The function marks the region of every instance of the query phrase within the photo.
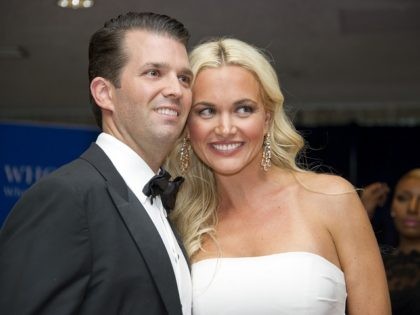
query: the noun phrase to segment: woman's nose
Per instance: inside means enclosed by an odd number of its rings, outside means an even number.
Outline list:
[[[217,125],[215,129],[215,133],[218,135],[223,136],[228,136],[233,134],[236,133],[236,127],[235,127],[231,117],[227,114],[222,114],[224,115],[221,115]]]
[[[411,214],[412,213],[418,214],[419,212],[420,200],[420,196],[413,196],[410,201],[408,207],[409,205],[408,210]]]

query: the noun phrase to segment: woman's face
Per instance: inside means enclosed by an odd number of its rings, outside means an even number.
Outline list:
[[[396,188],[392,203],[392,213],[396,227],[399,232],[403,237],[410,238],[420,238],[420,178],[409,177],[399,182]]]
[[[259,84],[252,73],[238,66],[225,66],[218,68],[208,68],[200,71],[196,78],[193,88],[193,103],[187,124],[188,131],[192,146],[199,158],[217,174],[228,175],[235,174],[248,167],[259,167],[261,159],[264,136],[267,132],[270,115],[266,113],[260,95]]]

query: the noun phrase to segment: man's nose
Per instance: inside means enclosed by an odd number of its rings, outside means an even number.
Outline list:
[[[182,96],[182,88],[181,83],[179,80],[178,76],[174,75],[171,75],[166,78],[165,85],[165,87],[163,91],[163,93],[165,97],[174,98],[178,98]]]

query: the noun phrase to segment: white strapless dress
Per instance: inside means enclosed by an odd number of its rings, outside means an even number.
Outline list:
[[[288,252],[255,257],[217,258],[202,260],[192,265],[193,296],[193,315],[283,315],[344,315],[347,295],[344,274],[339,268],[321,256],[306,252]]]

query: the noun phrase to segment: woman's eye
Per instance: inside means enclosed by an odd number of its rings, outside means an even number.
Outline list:
[[[396,199],[400,202],[404,202],[409,200],[410,198],[409,196],[400,194],[401,195],[396,195]]]
[[[253,107],[248,105],[243,105],[245,106],[241,106],[237,108],[237,113],[238,113],[242,115],[248,115],[254,112],[254,108]]]
[[[199,110],[199,112],[198,112],[200,116],[206,118],[211,117],[214,113],[214,109],[210,108],[206,108]]]

